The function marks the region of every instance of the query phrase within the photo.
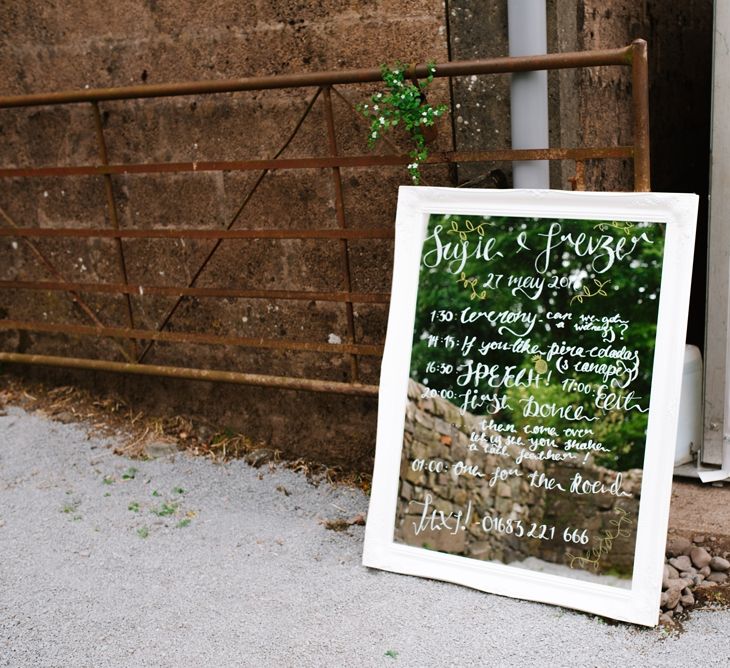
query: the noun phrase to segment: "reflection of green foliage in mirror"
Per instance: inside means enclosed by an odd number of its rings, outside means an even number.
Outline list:
[[[592,453],[593,461],[597,464],[611,469],[624,471],[633,468],[641,468],[643,460],[643,448],[639,447],[644,439],[647,423],[647,414],[614,410],[606,412],[600,411],[594,412],[591,397],[579,392],[564,392],[560,385],[553,384],[546,386],[542,385],[535,388],[512,387],[506,392],[509,405],[517,409],[531,396],[540,403],[555,403],[559,405],[583,406],[589,416],[598,415],[600,420],[575,422],[568,425],[577,428],[589,428],[593,430],[592,434],[578,440],[586,441],[590,439],[606,448],[609,452],[597,451]],[[519,410],[515,410],[509,413],[510,419],[520,431],[528,425],[537,423],[535,418],[524,418]],[[558,429],[566,426],[565,421],[556,416],[540,419],[539,424]],[[586,451],[575,450],[581,462]],[[559,442],[563,443],[568,439],[560,438]]]
[[[461,354],[464,339],[511,342],[518,338],[510,334],[499,335],[496,328],[482,320],[472,323],[460,323],[462,310],[536,313],[538,322],[526,337],[544,353],[551,342],[578,345],[636,349],[641,363],[637,377],[626,390],[607,388],[618,393],[633,391],[641,408],[648,408],[664,241],[664,225],[621,221],[566,220],[445,215],[431,215],[428,237],[440,224],[442,244],[459,245],[466,242],[471,250],[492,240],[491,260],[472,256],[447,268],[448,260],[436,268],[421,267],[411,363],[412,377],[423,384],[465,392],[457,383],[458,369],[449,374],[426,371],[428,363],[454,364],[468,359],[495,365],[531,368],[540,374],[544,364],[553,371],[555,362],[542,355],[539,369],[532,353],[521,356],[510,351],[492,350],[483,356],[473,349],[468,355]],[[618,470],[641,467],[648,412],[613,410],[592,424],[595,438],[612,451],[596,457],[597,462]],[[633,238],[644,234],[652,243],[639,242],[633,253],[601,273],[591,266],[589,257],[580,257],[563,245],[554,247],[547,270],[540,274],[534,269],[539,245],[544,243],[551,225],[558,222],[563,232],[598,240],[605,235],[629,248]],[[595,414],[594,395],[563,391],[559,381],[572,377],[596,387],[605,382],[599,373],[569,371],[561,375],[554,373],[549,385],[530,388],[539,400],[565,405],[578,402]],[[625,327],[613,325],[615,341],[604,341],[599,331],[573,329],[583,316],[599,322],[617,315],[629,324]],[[538,289],[525,288],[526,295],[508,285],[509,277],[521,278],[538,277],[546,279],[539,299],[529,299]],[[509,400],[512,410],[498,417],[520,423],[519,407]],[[586,285],[591,293],[602,291],[597,297],[576,299],[576,295],[586,295]],[[547,318],[548,312],[564,314],[565,320]],[[424,254],[435,247],[433,240],[426,240]],[[440,337],[438,345],[429,345],[431,335]],[[446,337],[451,337],[452,349],[445,347]],[[494,391],[481,384],[479,392]],[[522,245],[516,239],[523,232]],[[484,300],[474,298],[484,292]],[[513,398],[517,390],[506,393]]]
[[[615,410],[608,413],[605,420],[594,423],[594,438],[610,449],[610,454],[604,454],[596,457],[597,463],[615,470],[624,470],[643,467],[643,447],[640,447],[645,439],[648,415],[634,412],[630,413]]]

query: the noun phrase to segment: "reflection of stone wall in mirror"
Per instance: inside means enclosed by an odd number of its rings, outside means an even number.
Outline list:
[[[427,389],[411,380],[406,415],[394,541],[417,547],[622,587],[629,587],[632,573],[642,474],[640,469],[618,472],[596,465],[590,456],[558,461],[545,457],[546,451],[558,458],[566,455],[564,450],[542,450],[543,458],[525,459],[528,450],[515,444],[519,435],[506,424],[465,413],[444,398],[425,396]],[[576,494],[588,480],[592,493]]]

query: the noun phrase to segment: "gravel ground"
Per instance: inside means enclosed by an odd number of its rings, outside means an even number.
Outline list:
[[[112,454],[110,440],[89,438],[82,425],[64,425],[11,406],[0,419],[0,666],[118,667],[123,666],[334,666],[440,667],[445,666],[669,666],[726,666],[730,664],[730,611],[693,612],[680,634],[610,623],[592,616],[553,607],[489,595],[453,585],[365,569],[360,565],[363,526],[339,533],[325,528],[321,520],[351,517],[367,509],[367,498],[358,490],[313,485],[289,470],[254,469],[240,461],[223,465],[181,454],[151,461],[131,461]]]

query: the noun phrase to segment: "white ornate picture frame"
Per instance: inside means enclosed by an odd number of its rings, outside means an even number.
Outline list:
[[[392,299],[381,375],[376,459],[363,556],[365,566],[461,584],[491,593],[555,604],[650,627],[657,623],[672,476],[698,198],[692,194],[602,193],[401,187],[398,202]]]

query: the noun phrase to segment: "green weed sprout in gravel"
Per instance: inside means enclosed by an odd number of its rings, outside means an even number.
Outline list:
[[[156,515],[161,517],[173,515],[177,511],[178,505],[174,503],[163,503],[160,507],[156,509],[152,509],[152,513]]]

